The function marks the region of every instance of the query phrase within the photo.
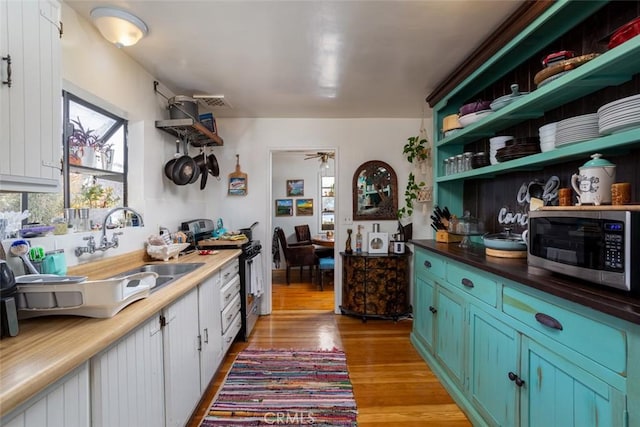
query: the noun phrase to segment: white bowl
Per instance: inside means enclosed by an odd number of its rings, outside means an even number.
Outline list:
[[[554,134],[556,133],[557,123],[558,122],[553,122],[540,127],[539,130],[539,135],[541,136],[545,135]]]
[[[482,110],[459,117],[458,120],[462,127],[466,127],[478,121],[487,115],[488,115],[494,112],[491,110]]]
[[[501,148],[502,146],[503,148],[506,143],[506,142],[514,139],[514,136],[497,136],[489,139],[489,140],[491,147]]]
[[[540,148],[542,152],[546,152],[551,150],[555,148],[555,141],[550,142],[552,143],[540,143]]]

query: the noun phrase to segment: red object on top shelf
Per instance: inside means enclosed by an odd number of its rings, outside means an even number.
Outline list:
[[[612,49],[617,46],[623,43],[640,34],[640,16],[616,30],[611,37],[608,46],[609,49]]]

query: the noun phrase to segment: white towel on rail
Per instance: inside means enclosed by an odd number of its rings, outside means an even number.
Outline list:
[[[260,253],[252,259],[251,270],[251,277],[250,290],[251,294],[258,296],[262,295],[263,291],[263,282],[262,253]]]

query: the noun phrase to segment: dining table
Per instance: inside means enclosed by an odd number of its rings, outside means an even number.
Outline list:
[[[329,247],[333,248],[334,246],[334,237],[333,235],[329,237],[325,234],[320,234],[312,236],[311,241],[314,244],[325,247]]]

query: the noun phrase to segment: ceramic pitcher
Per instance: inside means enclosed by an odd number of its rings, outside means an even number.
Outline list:
[[[591,204],[598,205],[611,203],[611,185],[615,182],[616,172],[616,166],[610,162],[601,158],[601,154],[597,153],[590,156],[592,159],[579,168],[579,174],[572,174],[571,183],[573,188],[578,195],[580,204]]]

